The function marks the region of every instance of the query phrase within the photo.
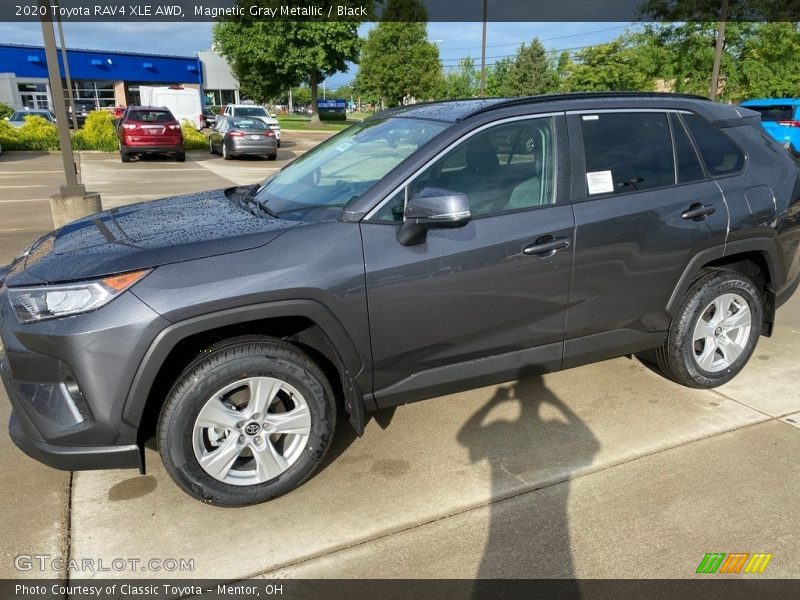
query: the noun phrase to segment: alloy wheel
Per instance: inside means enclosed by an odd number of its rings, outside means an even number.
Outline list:
[[[228,484],[242,486],[260,484],[278,477],[300,458],[311,432],[311,414],[306,400],[298,390],[286,382],[272,377],[249,377],[226,386],[213,395],[200,410],[193,428],[193,447],[195,456],[203,470],[216,479]]]
[[[749,306],[743,297],[734,293],[727,293],[721,295],[711,302],[703,311],[695,326],[692,338],[695,361],[700,368],[708,372],[720,372],[730,367],[741,355],[747,346],[752,326],[752,316]]]

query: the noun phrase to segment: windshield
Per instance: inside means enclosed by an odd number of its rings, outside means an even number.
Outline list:
[[[12,121],[22,121],[28,116],[39,116],[49,120],[50,117],[48,113],[44,111],[15,111],[11,116],[9,120]]]
[[[234,109],[235,116],[242,117],[254,116],[267,117],[270,115],[265,108],[261,107],[254,106],[252,107],[238,107]]]
[[[447,123],[404,118],[372,119],[349,128],[318,146],[267,180],[255,193],[258,200],[268,202],[269,209],[285,218],[297,220],[317,220],[336,218],[348,203],[358,198],[406,158],[448,127]]]

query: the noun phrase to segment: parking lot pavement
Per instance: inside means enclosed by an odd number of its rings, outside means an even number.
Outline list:
[[[373,576],[472,577],[476,575],[531,576],[652,576],[651,571],[627,571],[612,557],[615,549],[644,567],[647,557],[673,557],[656,568],[657,576],[689,577],[707,549],[770,551],[776,555],[775,576],[797,575],[794,557],[800,535],[787,525],[798,506],[794,447],[800,444],[800,430],[717,391],[690,390],[668,382],[634,360],[623,358],[569,371],[409,405],[371,421],[363,438],[354,439],[343,422],[326,467],[299,490],[266,504],[244,509],[222,509],[200,504],[181,493],[167,477],[154,450],[147,450],[148,476],[122,471],[77,473],[73,487],[71,552],[76,556],[162,556],[194,558],[196,571],[210,577],[242,578],[268,574],[348,577]],[[800,301],[795,299],[780,312],[779,328],[793,328]],[[762,339],[756,354],[778,359],[779,346]],[[783,388],[773,378],[758,380],[762,396]],[[795,392],[783,401],[787,413],[800,411],[800,397]],[[765,360],[754,359],[743,375],[757,379]],[[120,536],[120,523],[139,524]],[[252,536],[253,527],[263,527],[268,534]],[[220,553],[219,535],[230,541]]]
[[[690,577],[705,551],[766,551],[775,555],[768,572],[774,576],[795,576],[800,534],[792,524],[800,506],[796,461],[800,432],[800,394],[796,389],[800,326],[800,294],[779,311],[774,338],[762,338],[748,367],[731,383],[713,392],[686,389],[664,380],[637,361],[624,358],[541,377],[444,397],[380,413],[370,422],[362,439],[354,437],[342,419],[326,466],[299,490],[269,503],[244,509],[221,509],[201,504],[184,495],[168,478],[154,449],[147,449],[148,475],[127,471],[79,472],[73,476],[44,468],[15,450],[5,435],[0,442],[0,493],[9,508],[0,519],[6,541],[0,577],[18,576],[10,559],[18,553],[48,553],[76,558],[194,558],[194,572],[113,572],[102,576],[196,576],[234,579],[261,575],[455,577],[493,576]],[[261,160],[228,161],[194,152],[185,163],[146,161],[124,165],[108,155],[83,154],[83,179],[104,190],[111,204],[258,180],[277,163]],[[33,234],[43,218],[34,191],[20,199],[3,189],[0,199],[29,200],[30,212],[0,202],[0,260],[10,259],[7,240],[15,227]],[[38,184],[57,188],[59,177],[48,172],[56,154],[23,160]],[[0,180],[26,181],[19,165],[7,164],[0,158]],[[0,418],[8,418],[8,401],[0,391]],[[301,152],[288,144],[281,151]]]

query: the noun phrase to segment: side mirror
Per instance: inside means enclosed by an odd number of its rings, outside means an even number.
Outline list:
[[[408,200],[404,213],[404,223],[397,233],[397,238],[400,243],[407,246],[416,245],[425,241],[427,230],[433,228],[457,228],[465,225],[471,220],[471,212],[468,199],[465,194],[437,188],[425,188]]]

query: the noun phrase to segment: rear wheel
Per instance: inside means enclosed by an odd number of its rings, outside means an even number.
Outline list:
[[[222,156],[224,160],[230,160],[233,158],[232,156],[227,149],[227,145],[223,142],[221,145],[222,152]]]
[[[273,154],[271,154],[267,155],[268,160],[273,161],[277,159],[277,153]]]
[[[689,387],[700,388],[711,388],[727,383],[739,373],[748,361],[754,350],[760,335],[763,315],[763,302],[759,291],[750,279],[733,271],[713,270],[700,277],[688,291],[671,324],[666,342],[653,353],[641,357],[648,362],[653,361],[662,374],[676,382]]]
[[[158,426],[158,446],[166,469],[175,482],[188,494],[200,500],[222,506],[241,506],[263,502],[292,490],[309,478],[319,465],[330,444],[335,426],[336,409],[333,393],[323,373],[307,355],[292,345],[268,337],[241,337],[217,344],[186,368],[173,387],[162,410]]]
[[[181,150],[176,153],[176,161],[179,162],[185,162],[186,159],[185,150]]]

